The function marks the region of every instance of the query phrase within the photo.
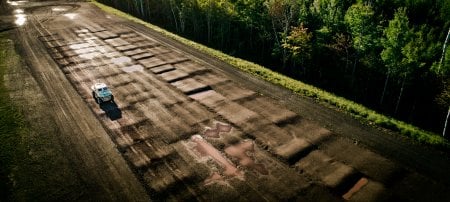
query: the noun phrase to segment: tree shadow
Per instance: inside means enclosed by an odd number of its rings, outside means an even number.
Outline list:
[[[115,102],[104,102],[99,104],[101,109],[103,110],[108,117],[109,118],[113,121],[122,118],[122,113],[118,106]]]

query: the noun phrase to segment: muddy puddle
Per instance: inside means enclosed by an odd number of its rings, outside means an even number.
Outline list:
[[[78,14],[74,13],[67,13],[65,14],[64,15],[64,16],[72,20],[74,20]]]
[[[51,11],[52,10],[54,12],[64,12],[69,10],[73,8],[73,6],[55,6],[57,7],[52,7]]]
[[[13,1],[7,0],[6,2],[9,4],[13,6],[17,6],[22,5],[26,3],[28,3],[28,1]]]

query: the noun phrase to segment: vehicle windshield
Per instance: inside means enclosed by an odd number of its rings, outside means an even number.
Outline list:
[[[102,88],[100,88],[99,91],[107,91],[109,89],[106,87]]]

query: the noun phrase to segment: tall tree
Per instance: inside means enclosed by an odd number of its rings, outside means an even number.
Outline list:
[[[213,21],[214,13],[213,15],[214,9],[215,0],[200,0],[199,3],[199,5],[203,12],[205,12],[206,16],[207,32],[207,40],[208,44],[211,43]]]
[[[347,25],[352,36],[352,43],[355,50],[355,60],[353,65],[352,76],[352,86],[353,86],[356,68],[356,66],[361,56],[365,54],[369,50],[374,47],[377,42],[376,25],[374,18],[374,12],[371,6],[367,4],[358,3],[351,6],[347,11],[344,18],[345,22]]]
[[[311,45],[312,33],[309,32],[307,28],[305,28],[302,23],[301,25],[292,29],[289,35],[283,43],[283,48],[285,48],[291,54],[289,54],[293,60],[295,62],[300,63],[300,64],[304,71],[306,71],[306,69],[304,65],[305,60],[309,60],[311,56],[311,50],[312,46]],[[295,69],[295,64],[294,67]]]
[[[327,46],[328,47],[336,52],[339,56],[344,55],[345,61],[344,73],[348,69],[350,61],[349,60],[349,55],[350,49],[352,46],[352,41],[350,37],[350,36],[347,35],[342,33],[338,33],[337,35],[333,37],[334,40],[335,41]]]
[[[412,70],[415,66],[420,65],[418,61],[419,53],[419,49],[423,44],[423,39],[420,33],[419,38],[414,37],[414,34],[409,26],[409,21],[406,12],[406,8],[399,8],[395,13],[393,19],[389,21],[389,24],[384,31],[385,38],[382,39],[382,44],[384,48],[381,53],[381,57],[387,67],[386,80],[384,88],[385,90],[386,88],[388,80],[391,75],[398,77],[402,82],[400,91],[395,110],[395,114],[398,109],[402,95],[405,83]],[[380,103],[382,102],[385,91],[384,89]],[[419,41],[413,41],[415,40],[421,40]]]
[[[314,16],[318,19],[320,19],[321,26],[325,26],[329,29],[333,29],[339,25],[340,24],[341,24],[344,16],[347,2],[346,0],[314,0],[310,7],[311,12],[313,16]]]
[[[251,55],[250,57],[254,59],[263,60],[264,57],[262,56],[265,51],[265,44],[269,44],[273,43],[271,36],[271,32],[270,21],[267,8],[265,5],[265,0],[236,0],[235,5],[238,20],[241,27],[236,27],[238,33],[242,33],[239,40],[240,42],[238,49],[247,54]]]
[[[266,3],[267,8],[272,21],[272,25],[274,32],[275,38],[276,48],[281,48],[281,52],[283,65],[283,68],[285,68],[288,57],[287,51],[282,45],[283,41],[285,41],[293,22],[297,22],[299,11],[298,13],[299,6],[298,1],[294,0],[267,0]],[[280,33],[278,29],[281,29],[281,35]]]

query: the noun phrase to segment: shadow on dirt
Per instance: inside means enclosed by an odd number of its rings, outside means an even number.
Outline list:
[[[115,102],[106,102],[99,104],[101,109],[105,112],[105,114],[113,121],[122,118],[122,113],[118,106]]]

